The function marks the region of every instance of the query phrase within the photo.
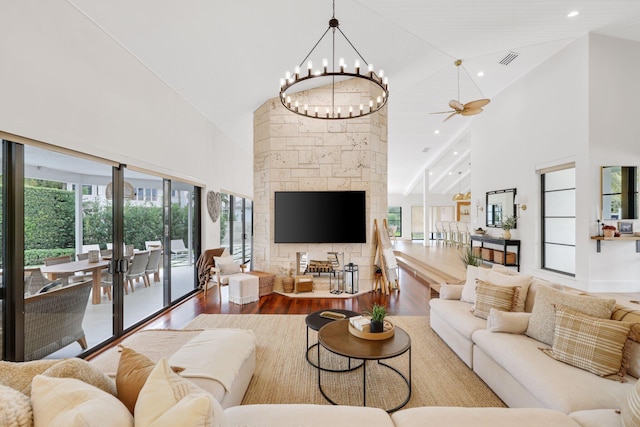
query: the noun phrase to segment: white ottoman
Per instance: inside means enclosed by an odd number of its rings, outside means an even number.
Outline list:
[[[259,278],[256,276],[242,273],[240,274],[236,274],[229,276],[229,301],[238,304],[246,304],[260,300],[259,299]]]

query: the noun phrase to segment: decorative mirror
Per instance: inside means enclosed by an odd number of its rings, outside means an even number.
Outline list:
[[[640,177],[637,166],[606,166],[602,167],[601,180],[601,186],[602,220],[630,219],[639,219],[638,208],[639,203],[638,190],[640,186]]]
[[[503,219],[509,216],[513,216],[515,213],[515,202],[516,188],[509,189],[487,192],[486,195],[486,227],[492,227],[501,228],[502,226]]]

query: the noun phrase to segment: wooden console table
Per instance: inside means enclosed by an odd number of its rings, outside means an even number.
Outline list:
[[[518,272],[520,269],[520,240],[505,239],[483,235],[471,235],[471,245],[473,248],[473,242],[480,242],[480,248],[484,248],[484,244],[489,244],[501,246],[503,251],[503,260],[502,265],[516,267]],[[515,248],[515,263],[507,263],[508,255],[508,248]],[[483,262],[495,263],[497,262],[482,259]]]

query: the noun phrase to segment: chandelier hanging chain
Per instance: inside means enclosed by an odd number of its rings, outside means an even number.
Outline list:
[[[365,116],[378,111],[385,106],[388,99],[388,79],[381,70],[377,75],[373,70],[372,65],[367,62],[343,31],[339,27],[339,22],[335,15],[335,0],[333,0],[333,13],[328,27],[293,73],[287,72],[285,78],[280,81],[280,98],[282,105],[290,111],[303,116],[324,119],[345,119]],[[358,79],[368,81],[369,85],[365,92],[369,97],[368,108],[364,108],[366,104],[359,104],[359,110],[347,101],[345,105],[339,105],[336,95],[337,76],[342,80],[349,79]],[[290,95],[286,94],[288,90],[299,83],[307,82],[315,78],[326,78],[332,77],[326,84],[316,83],[316,88],[324,87],[331,89],[331,96],[330,105],[311,105],[314,112],[310,112],[308,103],[309,99],[309,91],[302,89],[303,85],[296,87],[297,91]],[[332,30],[332,55],[330,72],[328,66],[328,61],[324,58],[322,69],[314,72],[312,68],[312,62],[308,60],[330,30]],[[336,28],[357,56],[353,72],[347,71],[347,66],[341,57],[336,72]],[[303,75],[300,71],[307,61],[307,75]],[[367,67],[361,74],[360,61]],[[322,116],[318,108],[326,109],[326,113]],[[342,108],[349,111],[343,114]],[[344,95],[339,95],[344,102]],[[380,90],[379,95],[374,92]],[[321,81],[316,79],[313,83]]]

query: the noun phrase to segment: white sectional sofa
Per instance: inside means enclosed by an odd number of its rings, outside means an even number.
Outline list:
[[[560,287],[539,279],[500,269],[476,269],[471,267],[465,285],[443,287],[442,297],[430,300],[430,323],[432,328],[469,367],[511,408],[546,408],[569,415],[582,425],[620,426],[620,417],[617,413],[638,380],[638,369],[640,344],[628,341],[631,360],[623,382],[602,377],[554,359],[539,349],[552,347],[527,335],[531,326],[525,322],[517,333],[491,332],[487,327],[487,320],[478,317],[471,311],[474,304],[468,292],[478,275],[483,282],[498,275],[511,276],[505,281],[529,281],[521,319],[527,319],[534,310],[537,294],[544,294],[544,300],[547,304],[550,296],[560,295],[558,303],[564,303],[565,299],[581,302],[580,298],[595,298],[570,290],[559,291]],[[637,322],[639,318],[638,313],[616,305],[612,301],[613,311]]]

